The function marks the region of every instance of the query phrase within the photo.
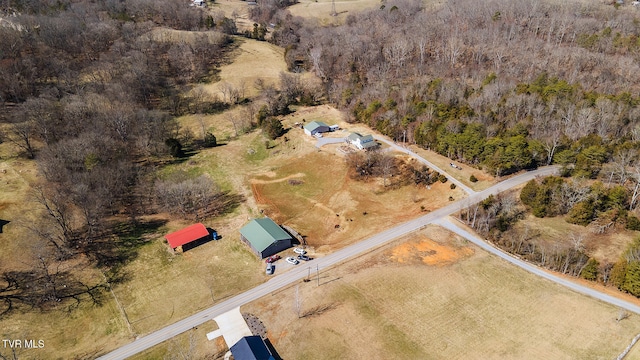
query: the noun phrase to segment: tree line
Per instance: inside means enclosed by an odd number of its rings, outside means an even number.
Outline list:
[[[546,268],[574,276],[579,276],[589,280],[610,283],[625,291],[631,292],[626,280],[634,282],[633,266],[626,266],[634,260],[627,255],[631,250],[626,250],[620,259],[614,263],[607,262],[601,263],[595,258],[589,255],[584,234],[575,232],[560,239],[549,238],[526,225],[515,226],[530,213],[539,218],[550,217],[562,217],[566,222],[587,227],[594,234],[601,234],[623,229],[640,230],[640,221],[635,212],[637,205],[633,199],[633,189],[637,184],[627,182],[606,184],[601,181],[594,181],[582,178],[566,178],[551,176],[543,179],[531,180],[519,191],[514,191],[505,195],[491,196],[478,204],[462,211],[459,215],[461,219],[496,244],[507,251]],[[630,245],[630,249],[637,245],[637,240]],[[633,291],[633,295],[640,296],[640,291]]]

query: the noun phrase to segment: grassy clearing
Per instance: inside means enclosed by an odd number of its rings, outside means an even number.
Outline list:
[[[586,253],[595,258],[601,263],[614,263],[638,234],[636,231],[620,229],[616,229],[603,234],[594,234],[589,227],[571,224],[565,221],[565,217],[537,218],[532,215],[528,215],[524,220],[519,221],[516,225],[516,229],[522,232],[528,231],[529,234],[538,234],[537,239],[551,245],[556,243],[562,246],[571,246],[570,241],[571,235],[579,235],[583,236]]]
[[[259,41],[247,39],[238,36],[234,39],[240,42],[240,46],[232,52],[233,61],[226,65],[220,67],[219,77],[221,81],[211,84],[205,84],[201,85],[203,89],[212,95],[223,99],[222,86],[225,84],[230,84],[238,89],[245,88],[244,95],[251,98],[259,93],[254,85],[257,79],[262,79],[267,84],[278,86],[280,73],[288,71],[284,59],[284,50],[274,45],[264,41]]]
[[[305,106],[295,107],[295,112],[283,118],[283,123],[293,127],[296,122],[301,123],[305,122],[306,123],[313,121],[322,121],[328,125],[332,125],[336,124],[341,126],[343,128],[348,125],[344,114],[335,108],[328,105],[318,105],[320,106],[307,107]]]
[[[149,33],[149,37],[153,40],[158,42],[175,43],[186,43],[193,44],[197,41],[201,41],[203,40],[202,36],[205,36],[207,41],[211,43],[219,43],[222,35],[215,32],[200,32],[162,28],[156,28]]]
[[[321,25],[340,24],[344,22],[347,15],[366,9],[370,9],[379,8],[381,4],[379,0],[341,0],[335,1],[336,10],[338,16],[331,16],[332,6],[332,0],[302,0],[287,9],[294,15],[310,19],[317,19]]]
[[[423,149],[416,146],[411,146],[410,149],[442,169],[450,175],[476,191],[481,191],[497,183],[501,179],[496,179],[491,175],[481,170],[472,167],[468,165],[453,161],[450,159],[435,152]],[[451,161],[462,168],[462,170],[454,169],[450,167]],[[471,175],[473,175],[479,180],[474,183],[469,180]]]
[[[614,357],[624,348],[640,327],[640,319],[635,315],[623,322],[616,323],[617,309],[543,280],[468,245],[462,240],[437,227],[430,227],[420,233],[395,242],[375,252],[320,274],[320,287],[314,281],[298,284],[302,304],[301,319],[294,310],[295,285],[244,307],[243,311],[258,313],[268,329],[269,337],[283,358],[327,359],[340,358],[402,359],[471,358],[496,359],[510,358],[597,359]],[[434,261],[434,265],[428,265],[422,260],[399,262],[393,256],[394,251],[408,243],[419,244],[426,241],[439,245],[424,256],[438,259],[439,253],[460,252],[466,254],[455,263]]]
[[[194,139],[202,140],[204,136],[203,132],[209,132],[215,135],[218,143],[225,143],[236,137],[232,122],[228,118],[233,117],[238,118],[246,115],[243,111],[243,106],[236,106],[222,113],[210,115],[203,114],[187,115],[177,118],[184,132],[190,132]]]
[[[263,137],[257,135],[250,144],[245,154],[246,160],[253,163],[259,162],[265,160],[269,155],[267,147],[268,143],[270,148],[271,142]]]
[[[336,25],[344,23],[347,16],[364,10],[379,9],[384,3],[378,0],[336,0],[335,3],[336,16],[332,16],[332,0],[301,0],[296,4],[287,8],[293,15],[303,17],[309,19],[315,19],[321,26],[332,25]],[[425,0],[422,2],[426,5],[430,4],[440,6],[440,1],[429,1]]]
[[[254,22],[249,19],[248,12],[250,6],[243,1],[231,0],[216,0],[215,3],[209,4],[209,10],[212,12],[222,12],[226,17],[230,18],[234,18],[234,14],[237,16],[236,21],[236,26],[240,34],[246,30],[252,30]]]

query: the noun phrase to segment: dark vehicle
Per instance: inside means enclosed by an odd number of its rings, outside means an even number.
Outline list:
[[[268,275],[272,275],[274,272],[275,267],[272,263],[268,262],[266,268],[266,274]]]
[[[301,254],[302,255],[298,255],[297,258],[301,260],[308,261],[313,260],[313,258],[312,258],[307,255]]]

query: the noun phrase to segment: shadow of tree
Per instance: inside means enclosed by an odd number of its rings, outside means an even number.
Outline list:
[[[166,220],[155,219],[143,222],[138,221],[120,222],[115,223],[111,226],[102,230],[103,234],[97,234],[91,241],[87,241],[81,251],[99,267],[111,269],[119,267],[133,260],[137,257],[139,248],[150,242],[149,234],[156,233],[160,227],[166,224]]]
[[[231,193],[230,191],[224,191],[215,195],[212,199],[210,203],[199,212],[196,213],[196,220],[203,218],[205,218],[226,215],[234,211],[241,203],[245,201],[245,197],[243,195]]]
[[[89,285],[82,282],[70,270],[58,271],[55,266],[50,269],[39,271],[35,270],[25,271],[11,271],[3,273],[0,277],[0,301],[3,305],[0,309],[0,317],[24,306],[28,308],[36,308],[42,310],[49,310],[62,304],[67,305],[66,309],[70,311],[78,307],[82,301],[89,299],[96,305],[102,304],[105,284],[101,283]],[[69,300],[73,300],[71,304],[67,304]]]

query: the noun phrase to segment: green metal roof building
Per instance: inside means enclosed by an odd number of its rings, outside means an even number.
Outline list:
[[[330,126],[329,126],[323,122],[319,121],[312,121],[304,126],[304,132],[308,135],[314,136],[317,133],[329,132],[331,130]]]
[[[261,258],[265,258],[291,247],[292,245],[292,237],[270,218],[262,218],[253,220],[240,229],[241,239],[244,242]]]

